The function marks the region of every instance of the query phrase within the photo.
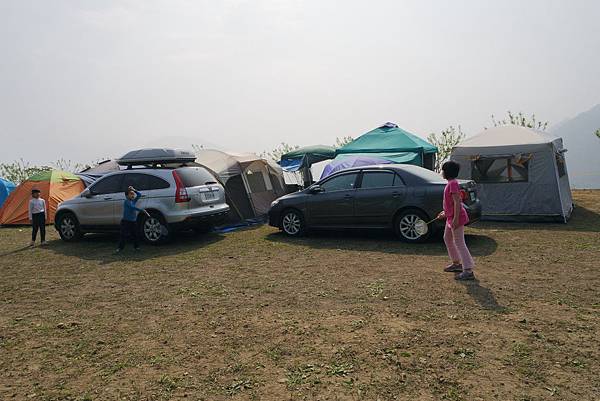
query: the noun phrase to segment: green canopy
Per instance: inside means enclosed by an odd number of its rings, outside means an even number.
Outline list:
[[[396,124],[390,123],[386,124],[362,135],[355,140],[336,150],[336,159],[345,155],[361,155],[386,159],[396,163],[404,163],[417,165],[432,168],[432,164],[433,156],[437,153],[438,149],[433,145],[418,136],[399,128]]]

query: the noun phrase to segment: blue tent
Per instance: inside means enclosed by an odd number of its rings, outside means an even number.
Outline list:
[[[0,178],[0,207],[3,205],[6,199],[11,192],[16,188],[15,184],[9,181],[2,178]]]

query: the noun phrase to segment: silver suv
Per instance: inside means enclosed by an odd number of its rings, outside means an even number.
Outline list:
[[[149,211],[150,217],[140,212],[137,219],[139,237],[151,244],[158,244],[168,240],[173,231],[180,229],[193,229],[199,231],[209,231],[214,225],[224,221],[230,207],[226,204],[224,189],[210,172],[202,167],[180,167],[178,168],[131,168],[105,175],[76,197],[61,203],[58,207],[55,219],[55,227],[63,240],[71,242],[82,237],[84,233],[112,231],[118,230],[123,213],[123,205],[125,198],[125,190],[131,185],[143,194],[136,206]]]

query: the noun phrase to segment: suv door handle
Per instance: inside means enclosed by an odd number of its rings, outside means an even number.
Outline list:
[[[346,199],[350,199],[354,197],[353,196],[349,194],[347,194],[343,197]]]
[[[114,198],[110,197],[105,197],[102,199],[107,200],[111,200]]]
[[[392,195],[394,198],[398,198],[401,197],[401,193],[395,192],[393,192]]]

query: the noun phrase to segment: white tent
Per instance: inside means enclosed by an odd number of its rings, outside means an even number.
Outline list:
[[[216,150],[202,150],[196,153],[196,162],[207,167],[217,174],[225,187],[229,204],[241,220],[258,217],[266,215],[273,200],[285,194],[285,184],[281,167],[272,161],[264,159],[253,153],[228,153]]]
[[[477,184],[479,197],[482,203],[482,218],[490,220],[522,221],[557,221],[566,222],[570,216],[573,207],[565,156],[562,139],[541,131],[514,125],[504,125],[485,130],[478,134],[463,141],[453,149],[451,159],[459,163],[461,167],[459,178],[474,180]]]

